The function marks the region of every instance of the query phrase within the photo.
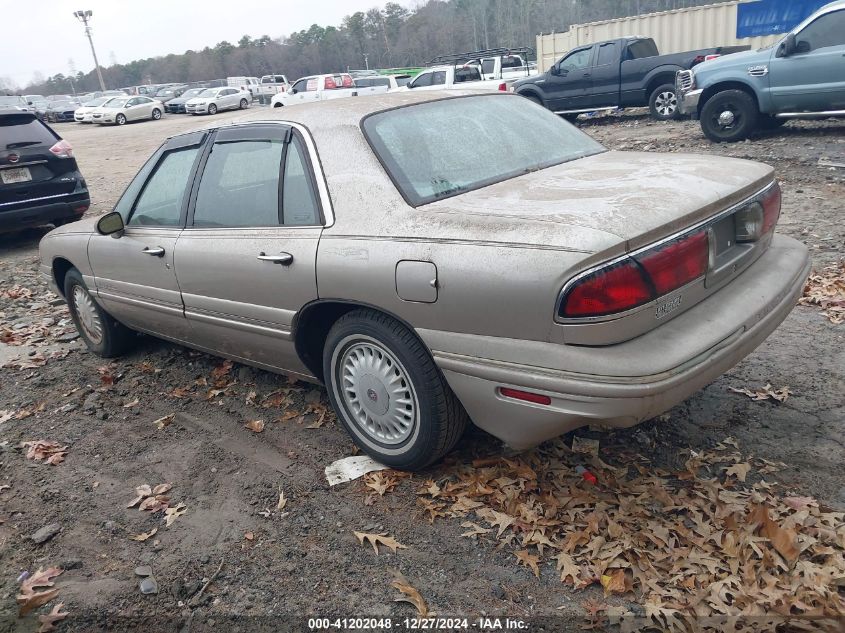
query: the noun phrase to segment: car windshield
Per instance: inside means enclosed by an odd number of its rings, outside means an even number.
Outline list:
[[[75,102],[71,101],[56,101],[51,104],[51,109],[61,109],[73,107],[77,107],[79,105]]]
[[[198,96],[203,97],[215,97],[218,91],[217,89],[206,89],[201,92]]]
[[[101,97],[85,102],[84,105],[86,107],[96,107],[105,104],[111,98],[105,97]]]
[[[515,95],[486,95],[448,99],[417,104],[376,113],[365,118],[362,125],[369,142],[402,194],[411,205],[417,206],[566,162],[605,151],[604,147],[582,132],[545,108]]]
[[[25,105],[22,98],[17,96],[0,96],[0,105],[9,105],[16,106]]]
[[[103,104],[103,107],[110,108],[120,108],[126,105],[129,99],[125,98],[113,98]]]

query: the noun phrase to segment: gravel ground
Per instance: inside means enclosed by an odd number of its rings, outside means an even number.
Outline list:
[[[439,518],[431,523],[418,503],[419,490],[432,482],[454,481],[456,465],[504,453],[500,445],[481,431],[470,431],[453,456],[424,474],[399,478],[383,497],[360,481],[329,488],[322,471],[332,461],[353,454],[353,445],[331,415],[319,418],[327,400],[324,390],[246,367],[220,368],[220,360],[146,337],[132,353],[110,365],[88,353],[74,336],[64,305],[55,305],[37,274],[37,244],[45,229],[0,236],[0,331],[11,330],[24,345],[0,344],[0,399],[0,553],[4,562],[0,585],[0,630],[35,631],[36,615],[17,619],[18,574],[45,566],[63,568],[55,584],[70,616],[57,626],[64,630],[216,630],[308,630],[290,614],[411,617],[417,612],[390,583],[400,572],[438,615],[548,617],[532,630],[578,630],[603,593],[597,585],[578,590],[561,582],[552,560],[543,562],[536,575],[495,538],[464,538],[461,518]],[[845,396],[845,326],[833,326],[813,308],[798,307],[764,345],[730,372],[664,416],[633,429],[608,433],[584,429],[574,435],[600,440],[602,460],[617,464],[633,449],[662,471],[679,470],[690,456],[733,436],[744,458],[784,463],[776,473],[765,475],[791,494],[814,497],[825,506],[845,510]],[[738,145],[720,146],[707,143],[694,122],[655,123],[638,114],[626,114],[581,122],[581,128],[611,148],[666,152],[694,152],[762,160],[775,166],[784,189],[784,209],[778,230],[808,244],[817,268],[834,262],[845,254],[845,173],[823,163],[845,157],[845,122],[791,122],[778,131]],[[72,143],[93,195],[92,215],[108,211],[141,164],[167,135],[206,123],[191,117],[167,116],[164,120],[115,128],[60,124],[57,130]],[[171,483],[170,506],[184,502],[186,512],[166,527],[161,515],[126,507],[139,485]],[[64,461],[56,465],[26,459],[21,441],[52,440],[68,448]],[[759,388],[767,383],[793,391],[786,403],[758,402],[727,390],[731,387]],[[396,551],[359,544],[352,531],[387,534],[408,547]],[[158,585],[158,594],[142,595],[135,568],[149,565]],[[29,538],[40,528],[57,523],[61,530],[41,545]],[[243,425],[258,418],[267,422],[263,433],[253,433]],[[642,611],[632,595],[608,601]],[[225,393],[206,400],[215,383],[230,385]],[[157,528],[157,533],[141,543],[128,538]],[[215,123],[239,116],[221,113]],[[287,501],[278,509],[280,490]]]

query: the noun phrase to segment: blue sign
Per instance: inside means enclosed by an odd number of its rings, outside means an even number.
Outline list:
[[[788,32],[821,7],[829,4],[831,0],[760,0],[753,2],[741,3],[737,5],[737,39],[784,33]]]

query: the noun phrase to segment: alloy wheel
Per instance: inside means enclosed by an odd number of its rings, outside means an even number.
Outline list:
[[[655,100],[655,109],[661,116],[670,117],[676,113],[678,108],[678,103],[676,93],[669,91],[659,93]]]

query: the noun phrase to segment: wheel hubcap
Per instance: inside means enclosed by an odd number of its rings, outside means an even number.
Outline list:
[[[76,285],[73,291],[73,301],[74,309],[78,317],[79,322],[84,334],[92,343],[97,344],[101,342],[103,337],[103,329],[101,320],[93,300],[83,287]]]
[[[659,114],[666,116],[674,114],[677,109],[677,97],[674,92],[663,92],[658,95],[655,101],[655,107]]]
[[[730,110],[725,110],[719,115],[718,120],[719,125],[726,128],[732,126],[736,120],[736,116],[734,112]]]
[[[395,445],[404,442],[413,432],[417,424],[419,407],[417,397],[406,370],[399,360],[387,349],[372,339],[362,340],[356,336],[357,340],[344,349],[336,365],[336,375],[339,394],[349,419],[369,437],[383,444]]]

